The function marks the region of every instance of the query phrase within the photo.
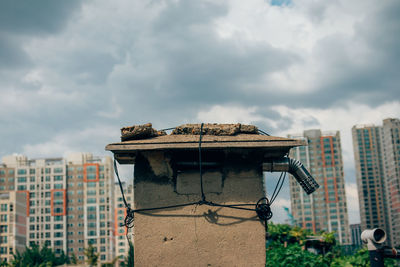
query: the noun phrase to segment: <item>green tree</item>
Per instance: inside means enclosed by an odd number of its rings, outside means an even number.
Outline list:
[[[321,255],[316,255],[303,249],[301,245],[296,243],[290,244],[285,247],[281,242],[273,241],[267,249],[266,254],[266,267],[275,267],[279,266],[292,267],[302,266],[307,267],[315,266],[324,267],[330,267],[330,262],[329,257],[325,257]]]
[[[13,254],[14,259],[11,261],[10,266],[21,267],[27,267],[25,266],[34,267],[55,266],[62,265],[68,262],[68,258],[63,251],[62,251],[60,256],[56,256],[52,249],[48,248],[46,244],[40,249],[39,245],[35,244],[30,247],[27,247],[25,251],[21,254],[18,250],[17,253]]]
[[[334,267],[370,267],[370,262],[368,249],[364,248],[359,250],[353,255],[349,256],[345,256],[335,257],[332,262],[331,266]],[[392,267],[399,266],[398,264],[399,262],[393,259],[386,258],[385,260],[384,258],[384,263],[385,267]]]
[[[104,263],[100,266],[103,267],[111,267],[115,266],[116,262],[118,261],[119,257],[115,257],[111,262]]]
[[[72,253],[72,255],[70,257],[70,263],[74,264],[75,266],[78,262],[78,260],[75,254],[76,253]]]
[[[277,224],[269,223],[268,232],[268,240],[271,241],[276,241],[287,244],[296,243],[302,243],[306,238],[306,237],[311,235],[313,234],[309,231],[301,228],[297,226],[293,227],[286,224]]]
[[[5,267],[9,266],[5,258],[2,262],[1,260],[0,267],[6,266]]]
[[[267,244],[266,259],[266,267],[276,267],[280,266],[297,267],[303,266],[306,267],[310,266],[321,267],[370,267],[369,253],[367,249],[360,249],[353,255],[348,256],[342,255],[341,247],[336,245],[334,233],[321,232],[319,235],[327,247],[328,252],[324,255],[319,255],[306,251],[302,245],[308,236],[312,235],[311,232],[302,229],[298,227],[292,227],[288,225],[274,224],[270,223],[269,226],[269,236]],[[398,266],[399,261],[387,258],[385,261],[385,267],[393,267]]]
[[[87,248],[85,248],[84,253],[87,259],[86,260],[87,264],[92,267],[93,266],[97,266],[98,259],[99,255],[100,254],[96,253],[95,249],[91,243],[89,243],[89,247]]]

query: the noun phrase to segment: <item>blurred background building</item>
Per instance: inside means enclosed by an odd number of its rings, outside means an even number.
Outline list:
[[[0,213],[0,226],[2,230],[0,236],[0,249],[2,257],[19,248],[35,244],[42,245],[46,244],[54,250],[57,255],[64,252],[70,256],[75,255],[80,262],[84,261],[84,249],[91,243],[99,254],[99,262],[110,262],[115,258],[117,250],[122,252],[118,255],[123,255],[122,248],[116,249],[117,244],[116,239],[120,239],[121,231],[125,234],[125,228],[115,220],[120,220],[119,212],[122,207],[116,207],[117,203],[116,195],[121,196],[119,188],[115,188],[113,164],[111,157],[95,157],[89,153],[76,153],[63,158],[29,159],[25,156],[19,155],[7,156],[3,158],[0,167],[0,198],[2,211]],[[25,231],[24,237],[11,237],[14,228],[20,229],[19,234]],[[12,215],[9,210],[11,204],[14,208]],[[23,203],[24,211],[18,203]],[[9,245],[12,239],[14,244]]]
[[[0,262],[4,261],[8,262],[13,259],[13,254],[24,250],[26,245],[26,235],[27,201],[27,195],[24,193],[18,193],[14,191],[6,192],[0,193]]]
[[[383,120],[383,126],[367,125],[357,125],[352,128],[352,133],[357,179],[357,184],[359,197],[361,224],[361,230],[379,227],[387,231],[388,243],[394,246],[400,245],[400,137],[399,133],[400,129],[400,120],[393,118]]]
[[[302,146],[291,149],[290,156],[299,160],[304,164],[321,187],[311,195],[307,195],[301,188],[294,178],[290,176],[290,188],[291,206],[292,214],[296,224],[312,231],[315,233],[322,230],[331,232],[334,231],[336,239],[342,244],[350,244],[350,234],[346,199],[340,136],[339,131],[331,132],[321,132],[321,130],[308,130],[298,135],[289,135],[290,138],[303,139],[308,143],[308,146]]]
[[[133,241],[132,234],[134,229],[130,228],[129,229],[124,226],[124,222],[126,214],[126,210],[121,193],[120,192],[120,188],[119,183],[115,183],[115,197],[114,224],[114,230],[116,241],[115,239],[116,249],[116,255],[120,262],[128,254],[129,248],[129,243],[127,240],[128,237],[130,241]],[[127,203],[133,204],[133,184],[127,184],[126,182],[122,182],[122,185]]]

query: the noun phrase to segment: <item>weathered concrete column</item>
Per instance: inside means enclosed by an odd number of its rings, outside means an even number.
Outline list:
[[[158,134],[155,130],[144,127],[133,127],[123,128],[137,133],[136,138],[142,138],[108,145],[105,149],[113,151],[116,160],[121,164],[135,164],[134,187],[134,201],[133,206],[134,210],[161,207],[197,202],[202,199],[199,166],[199,149],[202,153],[202,172],[204,193],[207,201],[224,205],[241,204],[253,204],[245,207],[253,209],[260,198],[264,198],[262,164],[273,159],[282,158],[293,146],[304,145],[301,141],[291,139],[247,133],[251,127],[237,126],[240,131],[223,133],[230,136],[223,136],[218,126],[211,125],[205,132],[200,143],[199,128],[190,128],[190,134],[182,134],[179,130],[173,135]],[[135,266],[244,266],[265,266],[265,228],[254,210],[245,210],[205,205],[192,205],[181,207],[135,212],[134,231]],[[143,137],[146,132],[147,137]]]
[[[254,211],[241,210],[222,207],[212,207],[204,205],[196,205],[179,208],[135,213],[134,241],[135,245],[135,265],[140,266],[192,266],[265,266],[265,229]],[[174,171],[170,166],[170,159],[164,157],[164,152],[154,152],[138,155],[135,167],[135,208],[139,209],[181,204],[199,201],[201,197],[200,175],[198,170]],[[248,162],[244,158],[241,165],[232,163],[217,169],[205,171],[203,177],[204,192],[208,201],[221,204],[240,204],[255,203],[264,196],[263,187],[262,170],[260,164]]]

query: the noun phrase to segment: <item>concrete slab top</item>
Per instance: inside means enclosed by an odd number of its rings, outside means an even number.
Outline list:
[[[293,147],[307,145],[305,141],[280,137],[252,134],[240,134],[231,136],[202,135],[201,149],[205,151],[233,151],[248,150],[262,152],[265,158],[272,157],[282,157]],[[200,135],[164,135],[145,139],[124,141],[107,145],[105,149],[113,152],[115,157],[120,164],[134,164],[135,160],[136,154],[140,152],[151,151],[193,151],[199,148]]]
[[[290,148],[298,146],[306,145],[305,141],[300,140],[271,136],[252,134],[239,134],[234,136],[226,136],[204,135],[202,137],[201,147],[205,149],[209,148],[213,149],[236,148],[275,148],[279,147],[284,148]],[[166,135],[146,139],[125,141],[123,142],[108,144],[105,149],[109,151],[117,152],[132,152],[150,150],[179,149],[195,149],[199,147],[200,135]]]

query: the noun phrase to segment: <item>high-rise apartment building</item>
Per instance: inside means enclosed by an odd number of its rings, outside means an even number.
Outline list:
[[[400,119],[389,118],[384,120],[382,126],[366,125],[357,125],[352,128],[354,152],[357,175],[357,181],[360,206],[361,224],[362,230],[372,228],[379,227],[386,230],[389,244],[396,246],[400,246],[400,132]]]
[[[385,193],[385,181],[381,142],[382,138],[382,127],[378,127],[373,125],[357,125],[352,127],[352,134],[356,172],[357,184],[360,210],[361,226],[361,230],[377,228],[378,227],[383,229],[388,232],[389,231],[388,220],[388,210],[386,206]],[[388,234],[388,240],[390,244],[390,237]]]
[[[383,146],[383,160],[385,179],[385,187],[386,199],[388,210],[388,216],[389,234],[391,238],[393,246],[400,246],[400,119],[389,118],[384,120],[383,121],[383,136],[382,140]]]
[[[115,186],[115,216],[114,220],[115,224],[114,232],[116,237],[116,256],[121,260],[128,255],[129,248],[129,244],[127,240],[127,236],[133,242],[132,234],[133,230],[132,228],[128,229],[124,226],[124,223],[126,215],[126,209],[123,200],[120,188],[119,183],[116,183]],[[125,198],[128,204],[133,205],[133,183],[129,184],[122,182]]]
[[[292,214],[296,224],[312,231],[315,233],[322,230],[331,232],[334,231],[337,240],[342,244],[350,244],[350,235],[346,199],[341,146],[340,137],[339,132],[322,132],[319,130],[308,130],[300,135],[291,135],[288,137],[305,140],[309,146],[302,146],[291,149],[291,157],[298,159],[305,165],[321,187],[312,194],[308,196],[292,176],[290,179],[290,190]]]
[[[110,157],[98,158],[94,157],[90,154],[86,154],[78,153],[67,158],[67,219],[67,229],[68,255],[74,253],[81,262],[84,258],[84,248],[91,244],[99,254],[99,260],[102,262],[109,262],[113,260],[115,256],[114,218],[114,186],[113,165]]]
[[[108,157],[100,158],[95,158],[91,154],[77,153],[65,159],[61,158],[53,158],[30,160],[23,156],[8,156],[3,158],[3,163],[0,167],[0,193],[15,191],[24,195],[28,198],[26,215],[27,221],[26,245],[37,244],[41,245],[46,244],[54,249],[55,253],[59,254],[63,251],[70,256],[75,255],[79,261],[84,261],[84,248],[91,244],[99,254],[99,262],[105,262],[112,261],[115,255],[114,216],[114,181],[112,160]]]
[[[0,193],[0,262],[10,262],[13,258],[13,253],[25,251],[26,241],[26,232],[27,198],[26,194],[13,191],[7,192]]]

